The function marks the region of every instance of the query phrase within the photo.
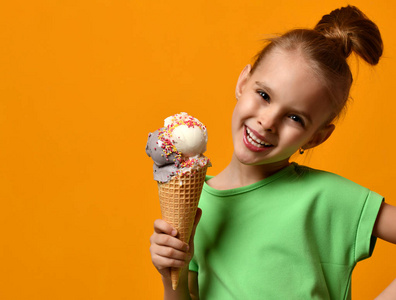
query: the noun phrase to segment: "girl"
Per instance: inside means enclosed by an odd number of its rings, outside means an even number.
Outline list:
[[[155,220],[150,249],[153,263],[161,274],[165,290],[165,299],[265,299],[350,299],[351,291],[350,284],[352,271],[357,262],[371,256],[377,237],[396,244],[396,208],[384,203],[381,196],[340,176],[291,163],[290,158],[297,150],[301,153],[322,143],[331,135],[335,127],[333,122],[345,107],[352,81],[352,76],[346,59],[353,51],[371,65],[377,64],[382,53],[382,40],[377,26],[355,7],[347,6],[325,15],[313,30],[297,29],[271,40],[259,54],[253,66],[247,65],[240,75],[236,88],[237,103],[232,116],[232,129],[234,149],[232,160],[222,172],[214,177],[208,177],[201,196],[200,207],[205,213],[188,246],[175,238],[177,232],[163,220]],[[171,290],[169,267],[184,267],[177,291]],[[201,215],[200,209],[195,220],[197,225]],[[391,294],[395,292],[391,285],[386,293]]]

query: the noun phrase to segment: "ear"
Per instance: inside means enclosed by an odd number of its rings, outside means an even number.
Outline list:
[[[335,128],[335,125],[333,124],[328,124],[328,125],[324,127],[317,131],[309,142],[302,147],[304,149],[308,149],[313,148],[321,144],[327,140],[331,135]]]
[[[235,94],[237,99],[241,96],[243,89],[249,77],[251,69],[251,65],[249,64],[247,65],[246,65],[240,74],[237,82]]]

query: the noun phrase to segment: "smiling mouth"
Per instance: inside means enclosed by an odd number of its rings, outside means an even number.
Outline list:
[[[260,139],[247,127],[246,128],[246,138],[249,143],[258,148],[266,148],[273,147],[273,145],[264,141]]]

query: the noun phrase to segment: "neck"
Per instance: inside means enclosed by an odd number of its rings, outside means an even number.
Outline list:
[[[240,162],[234,153],[230,164],[226,167],[222,173],[228,177],[230,185],[234,188],[249,185],[264,179],[274,174],[282,169],[286,167],[290,164],[288,160],[273,163],[258,165],[247,165]]]

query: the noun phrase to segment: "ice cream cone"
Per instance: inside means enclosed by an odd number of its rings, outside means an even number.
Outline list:
[[[189,243],[190,238],[201,193],[204,182],[207,169],[207,165],[193,172],[175,176],[169,181],[165,183],[158,182],[158,188],[161,210],[162,218],[174,227],[178,232],[178,238],[184,242]],[[171,273],[172,287],[174,291],[178,284],[179,277],[181,270],[180,268],[172,268]]]

